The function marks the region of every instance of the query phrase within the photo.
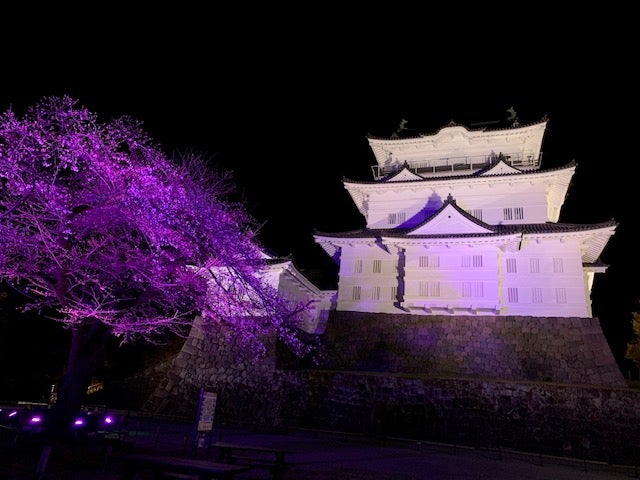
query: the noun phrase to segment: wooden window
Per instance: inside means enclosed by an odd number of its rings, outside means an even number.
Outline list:
[[[360,258],[360,260],[355,260],[354,263],[354,270],[353,270],[355,274],[361,274],[363,270],[363,262]]]
[[[398,287],[396,286],[392,286],[391,289],[391,299],[392,301],[396,301],[399,300],[398,295]]]
[[[372,299],[375,300],[380,300],[380,286],[373,286],[372,289]]]
[[[554,273],[563,273],[563,259],[561,258],[554,258],[553,261],[553,269]]]
[[[482,209],[473,209],[468,211],[468,213],[474,217],[479,220],[482,220]]]
[[[466,255],[462,257],[462,268],[481,268],[483,265],[482,255]]]
[[[440,282],[435,282],[421,281],[419,286],[420,290],[420,297],[440,297]]]
[[[524,211],[522,207],[518,207],[514,208],[514,217],[516,220],[520,220],[524,219]]]
[[[381,273],[382,260],[378,259],[377,260],[373,260],[373,273]]]
[[[533,287],[532,290],[532,303],[540,304],[544,302],[543,301],[542,288],[537,287]]]
[[[419,268],[436,268],[440,266],[440,257],[436,255],[425,255],[419,257]]]
[[[502,220],[524,220],[524,208],[520,207],[507,207],[502,209]]]
[[[404,212],[398,212],[396,213],[389,213],[388,215],[388,219],[387,223],[390,225],[398,225],[404,223],[406,219],[406,213]]]
[[[353,286],[352,293],[352,299],[355,300],[360,300],[361,298],[361,286]]]
[[[503,209],[503,220],[524,220],[524,211],[523,207],[507,207]]]
[[[483,298],[483,282],[463,282],[462,287],[462,297]]]
[[[540,268],[539,259],[537,258],[531,258],[530,261],[530,272],[533,273],[540,273]]]

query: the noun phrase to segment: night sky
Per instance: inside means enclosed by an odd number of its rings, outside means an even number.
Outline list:
[[[274,254],[292,255],[297,266],[331,285],[336,268],[313,239],[314,230],[333,232],[361,228],[365,223],[342,185],[342,179],[370,180],[375,161],[366,141],[367,134],[390,136],[404,118],[415,133],[433,133],[451,121],[464,125],[507,119],[507,108],[515,108],[521,125],[536,122],[546,115],[549,121],[543,145],[542,168],[561,166],[573,160],[579,164],[560,219],[565,223],[589,223],[615,219],[621,225],[601,257],[610,270],[596,276],[592,306],[624,371],[631,367],[621,359],[630,334],[630,313],[640,295],[636,279],[640,257],[631,233],[635,230],[637,201],[628,180],[637,178],[638,161],[630,143],[631,68],[618,62],[606,47],[624,43],[621,32],[602,39],[588,31],[547,25],[538,35],[522,35],[496,25],[476,24],[470,32],[468,18],[453,31],[429,28],[416,29],[410,12],[404,12],[403,28],[384,28],[398,18],[399,12],[384,12],[376,19],[337,18],[334,12],[292,13],[301,17],[295,22],[258,20],[266,12],[257,12],[234,30],[220,13],[201,19],[197,12],[177,13],[176,25],[188,16],[199,21],[171,26],[164,20],[151,32],[149,18],[144,28],[127,18],[109,28],[90,25],[76,31],[37,33],[43,42],[33,51],[18,35],[3,52],[0,111],[13,108],[20,113],[43,96],[69,94],[104,119],[127,114],[141,120],[150,136],[167,152],[193,150],[211,158],[213,167],[233,171],[237,192],[257,220],[265,222],[259,238]]]

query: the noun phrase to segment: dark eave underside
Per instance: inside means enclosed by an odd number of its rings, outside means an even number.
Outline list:
[[[486,233],[467,233],[428,235],[413,235],[409,234],[416,228],[372,229],[364,229],[345,232],[327,233],[317,231],[315,235],[338,238],[374,238],[385,237],[408,238],[414,239],[421,238],[454,238],[477,237],[488,237],[505,235],[524,234],[546,234],[579,232],[611,227],[617,225],[616,221],[612,220],[607,222],[592,224],[579,224],[557,223],[529,224],[485,225],[487,228],[491,228],[494,232]]]

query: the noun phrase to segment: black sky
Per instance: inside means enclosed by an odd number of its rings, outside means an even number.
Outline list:
[[[582,223],[617,220],[621,225],[601,258],[610,265],[608,273],[597,276],[593,292],[594,316],[599,317],[616,357],[620,359],[630,332],[630,312],[640,294],[635,280],[640,260],[634,238],[637,204],[632,181],[638,171],[634,150],[629,146],[632,96],[630,67],[609,52],[627,49],[623,32],[602,36],[590,29],[591,21],[557,23],[557,14],[511,24],[498,24],[471,14],[459,23],[448,17],[421,16],[414,12],[381,11],[363,18],[326,11],[288,12],[292,21],[279,20],[278,12],[263,8],[247,17],[228,18],[220,12],[166,12],[162,20],[147,19],[143,25],[123,15],[114,24],[78,24],[78,29],[17,30],[6,44],[1,65],[0,111],[12,108],[20,112],[44,96],[68,94],[105,119],[126,114],[143,121],[146,130],[167,152],[194,150],[211,157],[214,167],[233,170],[236,186],[254,217],[265,223],[260,237],[265,245],[279,255],[292,255],[299,268],[334,274],[332,263],[313,241],[313,230],[332,232],[360,228],[364,222],[341,183],[343,177],[370,181],[374,159],[366,140],[367,134],[390,136],[404,118],[417,133],[433,133],[451,121],[464,125],[507,118],[507,108],[514,107],[522,124],[536,122],[546,115],[550,119],[543,147],[543,167],[561,166],[574,159],[579,164],[560,221]],[[36,48],[25,41],[31,35],[38,35]]]

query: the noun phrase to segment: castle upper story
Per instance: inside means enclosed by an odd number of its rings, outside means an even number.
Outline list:
[[[467,175],[487,167],[499,160],[503,160],[508,164],[523,170],[536,170],[540,168],[542,153],[542,144],[548,120],[544,119],[539,122],[525,126],[516,125],[510,128],[490,130],[486,129],[470,130],[463,126],[451,123],[434,134],[423,134],[408,138],[393,137],[385,139],[368,136],[368,142],[377,162],[372,168],[374,180],[378,180],[401,170],[406,166],[410,171],[424,177]]]
[[[553,317],[588,317],[592,316],[590,295],[595,275],[606,271],[606,266],[600,262],[600,254],[617,228],[615,221],[583,225],[557,223],[576,169],[574,161],[560,168],[541,169],[542,138],[548,122],[542,122],[522,127],[516,124],[504,129],[474,131],[458,125],[450,125],[433,134],[410,138],[368,139],[378,163],[372,182],[343,179],[343,184],[366,221],[366,228],[338,233],[316,232],[314,239],[340,267],[336,310],[393,313],[464,315],[507,315]]]
[[[441,208],[449,196],[455,198],[459,206],[475,218],[491,225],[498,225],[557,222],[577,165],[573,162],[562,167],[545,170],[541,169],[542,140],[547,124],[546,120],[527,126],[521,126],[492,130],[472,130],[456,125],[445,126],[435,134],[409,138],[392,138],[384,140],[370,137],[369,143],[378,162],[374,169],[374,179],[370,181],[343,180],[343,184],[366,221],[367,229],[410,228],[419,224]]]

